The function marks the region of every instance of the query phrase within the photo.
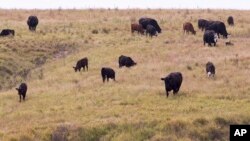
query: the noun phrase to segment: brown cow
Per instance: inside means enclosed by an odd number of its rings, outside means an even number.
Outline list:
[[[183,29],[185,34],[185,32],[188,33],[190,32],[195,35],[196,33],[196,32],[193,27],[193,25],[189,22],[187,22],[183,24]]]
[[[144,32],[144,30],[141,24],[134,23],[132,24],[131,25],[131,32],[134,33],[134,31],[137,31],[139,35],[140,32],[143,36]]]

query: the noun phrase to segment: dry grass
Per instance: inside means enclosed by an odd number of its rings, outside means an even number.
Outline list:
[[[250,11],[214,10],[85,10],[81,11],[75,10],[36,11],[0,10],[0,28],[14,28],[17,34],[14,38],[0,38],[0,47],[0,66],[4,66],[12,72],[9,76],[12,81],[5,83],[7,79],[1,78],[1,86],[6,89],[15,86],[17,82],[24,81],[28,83],[27,101],[19,104],[17,93],[14,89],[5,90],[0,93],[0,140],[55,140],[59,139],[78,140],[151,140],[155,141],[168,140],[181,140],[186,141],[197,140],[228,140],[229,134],[229,124],[236,123],[250,123],[249,93],[250,89],[249,69],[250,65],[249,55],[250,49],[250,21],[248,17]],[[226,27],[231,35],[230,39],[234,46],[225,46],[225,39],[220,39],[216,48],[203,47],[202,37],[203,33],[197,29],[197,19],[202,18],[226,21],[228,15],[235,16],[235,27]],[[130,24],[132,20],[137,20],[142,16],[152,17],[158,20],[163,32],[158,37],[150,38],[138,35],[131,35]],[[175,96],[171,95],[167,100],[165,94],[164,85],[160,78],[173,71],[179,71],[183,73],[184,79],[180,92]],[[112,67],[116,71],[117,81],[103,84],[99,69],[104,66]],[[118,69],[118,58],[121,54],[130,56],[138,63],[136,67]],[[72,67],[79,58],[89,57],[89,72],[75,73]],[[32,14],[37,15],[40,21],[36,33],[30,33],[26,24],[27,17]],[[216,79],[206,79],[205,65],[207,61],[212,61],[215,65],[217,70]],[[184,35],[182,29],[182,23],[187,21],[191,22],[197,31],[197,35]],[[18,73],[24,69],[29,70],[26,80]],[[46,64],[39,63],[46,57]],[[15,74],[17,78],[11,78]]]

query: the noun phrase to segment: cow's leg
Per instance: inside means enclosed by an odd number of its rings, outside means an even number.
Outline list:
[[[87,70],[88,72],[88,65],[86,65]]]
[[[173,93],[174,95],[178,93],[179,89],[180,88],[177,88],[173,90]]]
[[[211,43],[208,43],[209,46],[212,46]]]
[[[107,81],[109,82],[109,77],[107,77]]]
[[[20,98],[19,102],[21,102],[21,94],[19,94],[19,98]]]
[[[83,66],[83,70],[85,71],[85,66]]]
[[[23,97],[23,101],[25,101],[25,98],[26,94],[24,94]]]
[[[103,78],[103,84],[105,81],[106,77],[105,76],[101,77]]]
[[[168,99],[169,94],[167,90],[166,92],[166,96]]]
[[[216,42],[214,42],[214,46],[216,46]]]
[[[204,47],[206,43],[204,40]]]

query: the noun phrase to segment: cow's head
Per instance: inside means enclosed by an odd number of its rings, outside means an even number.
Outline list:
[[[208,77],[214,77],[215,75],[215,74],[209,71],[207,74]]]
[[[160,32],[162,31],[160,27],[159,26],[158,33],[162,33]]]
[[[167,77],[163,78],[160,79],[164,81],[165,81],[165,86],[168,91],[172,90],[171,89],[171,85],[170,87],[171,83],[170,85],[171,78]]]
[[[227,39],[230,34],[226,33],[223,35],[224,36],[222,37]]]
[[[210,77],[212,73],[209,71],[207,74],[208,77]]]

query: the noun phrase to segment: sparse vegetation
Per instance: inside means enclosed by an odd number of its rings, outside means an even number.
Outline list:
[[[250,124],[250,94],[250,70],[250,37],[250,21],[249,17],[250,11],[216,10],[207,9],[203,10],[121,10],[115,9],[103,10],[67,10],[60,9],[56,10],[0,10],[0,28],[11,28],[16,30],[16,36],[12,38],[0,38],[0,141],[7,141],[56,141],[62,139],[70,141],[87,141],[106,140],[137,141],[148,140],[157,141],[164,140],[193,141],[228,140],[229,134],[229,125],[239,123]],[[231,35],[230,39],[235,45],[230,47],[225,46],[226,39],[219,39],[217,46],[212,48],[203,46],[202,33],[197,26],[197,19],[202,18],[226,21],[229,14],[235,18],[235,26],[226,28]],[[155,17],[162,29],[162,33],[152,39],[137,34],[132,35],[130,29],[131,21],[137,21],[141,16]],[[182,86],[178,94],[174,96],[171,92],[168,98],[166,98],[164,83],[159,79],[174,71],[182,72],[183,76]],[[116,82],[112,82],[103,84],[100,72],[101,67],[112,67],[116,72]],[[138,63],[134,68],[118,68],[118,59],[119,55],[129,55]],[[76,61],[87,56],[89,60],[89,72],[75,73],[72,67]],[[28,86],[26,102],[18,103],[19,98],[14,87],[21,82],[26,82]],[[26,22],[29,15],[36,15],[39,19],[39,24],[35,32],[29,32]],[[205,70],[205,64],[211,60],[216,66],[216,79],[208,79]],[[197,32],[196,35],[183,35],[182,24],[187,21],[191,22]]]

